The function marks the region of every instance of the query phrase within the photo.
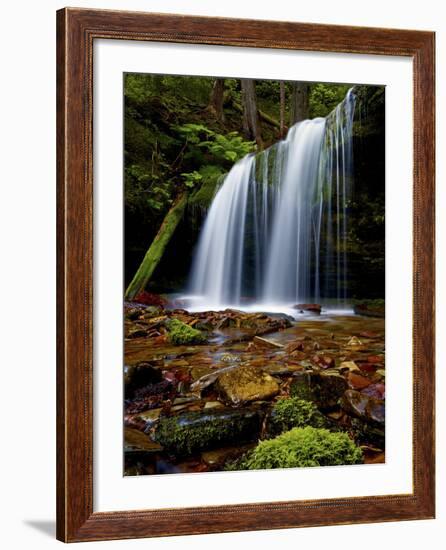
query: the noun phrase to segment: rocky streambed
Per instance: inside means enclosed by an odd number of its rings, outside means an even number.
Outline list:
[[[301,307],[297,320],[281,314],[253,313],[232,310],[192,313],[185,310],[125,303],[124,430],[125,475],[137,475],[241,469],[249,467],[277,467],[353,463],[377,463],[385,461],[385,380],[384,319],[360,315],[332,316],[320,314],[320,308]],[[312,457],[299,455],[302,448],[319,450],[333,438],[333,449],[345,448],[344,454],[327,458],[315,463]],[[276,448],[280,442],[297,451],[283,463],[276,460]],[[268,458],[256,462],[253,458],[259,449],[268,451]]]

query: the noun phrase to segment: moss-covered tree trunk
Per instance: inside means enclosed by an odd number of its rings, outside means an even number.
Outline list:
[[[125,299],[130,300],[134,299],[146,286],[163,255],[164,251],[181,219],[187,203],[188,193],[185,192],[179,195],[165,217],[154,239],[144,257],[137,271],[125,292]]]

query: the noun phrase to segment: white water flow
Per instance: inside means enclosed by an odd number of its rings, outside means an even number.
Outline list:
[[[281,308],[304,302],[329,302],[337,308],[346,307],[348,299],[348,260],[347,256],[348,208],[353,176],[352,131],[355,97],[350,89],[344,100],[327,117],[303,121],[290,128],[286,138],[257,155],[248,155],[234,165],[215,195],[201,230],[190,276],[189,291],[194,309],[218,309],[244,306],[256,309]]]

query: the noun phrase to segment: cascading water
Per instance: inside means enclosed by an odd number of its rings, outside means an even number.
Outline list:
[[[286,138],[257,155],[248,155],[233,166],[215,196],[201,230],[190,276],[189,292],[195,299],[195,308],[214,309],[251,303],[257,304],[260,310],[271,304],[287,306],[301,302],[334,300],[338,308],[344,306],[348,298],[347,259],[348,202],[350,197],[353,174],[352,131],[355,101],[354,93],[350,90],[343,101],[326,117],[303,121],[290,128]]]

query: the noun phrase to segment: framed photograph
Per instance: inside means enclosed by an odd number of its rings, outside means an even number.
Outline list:
[[[434,33],[430,32],[65,8],[57,13],[58,280],[57,537],[66,542],[433,518],[435,509],[434,388]]]

